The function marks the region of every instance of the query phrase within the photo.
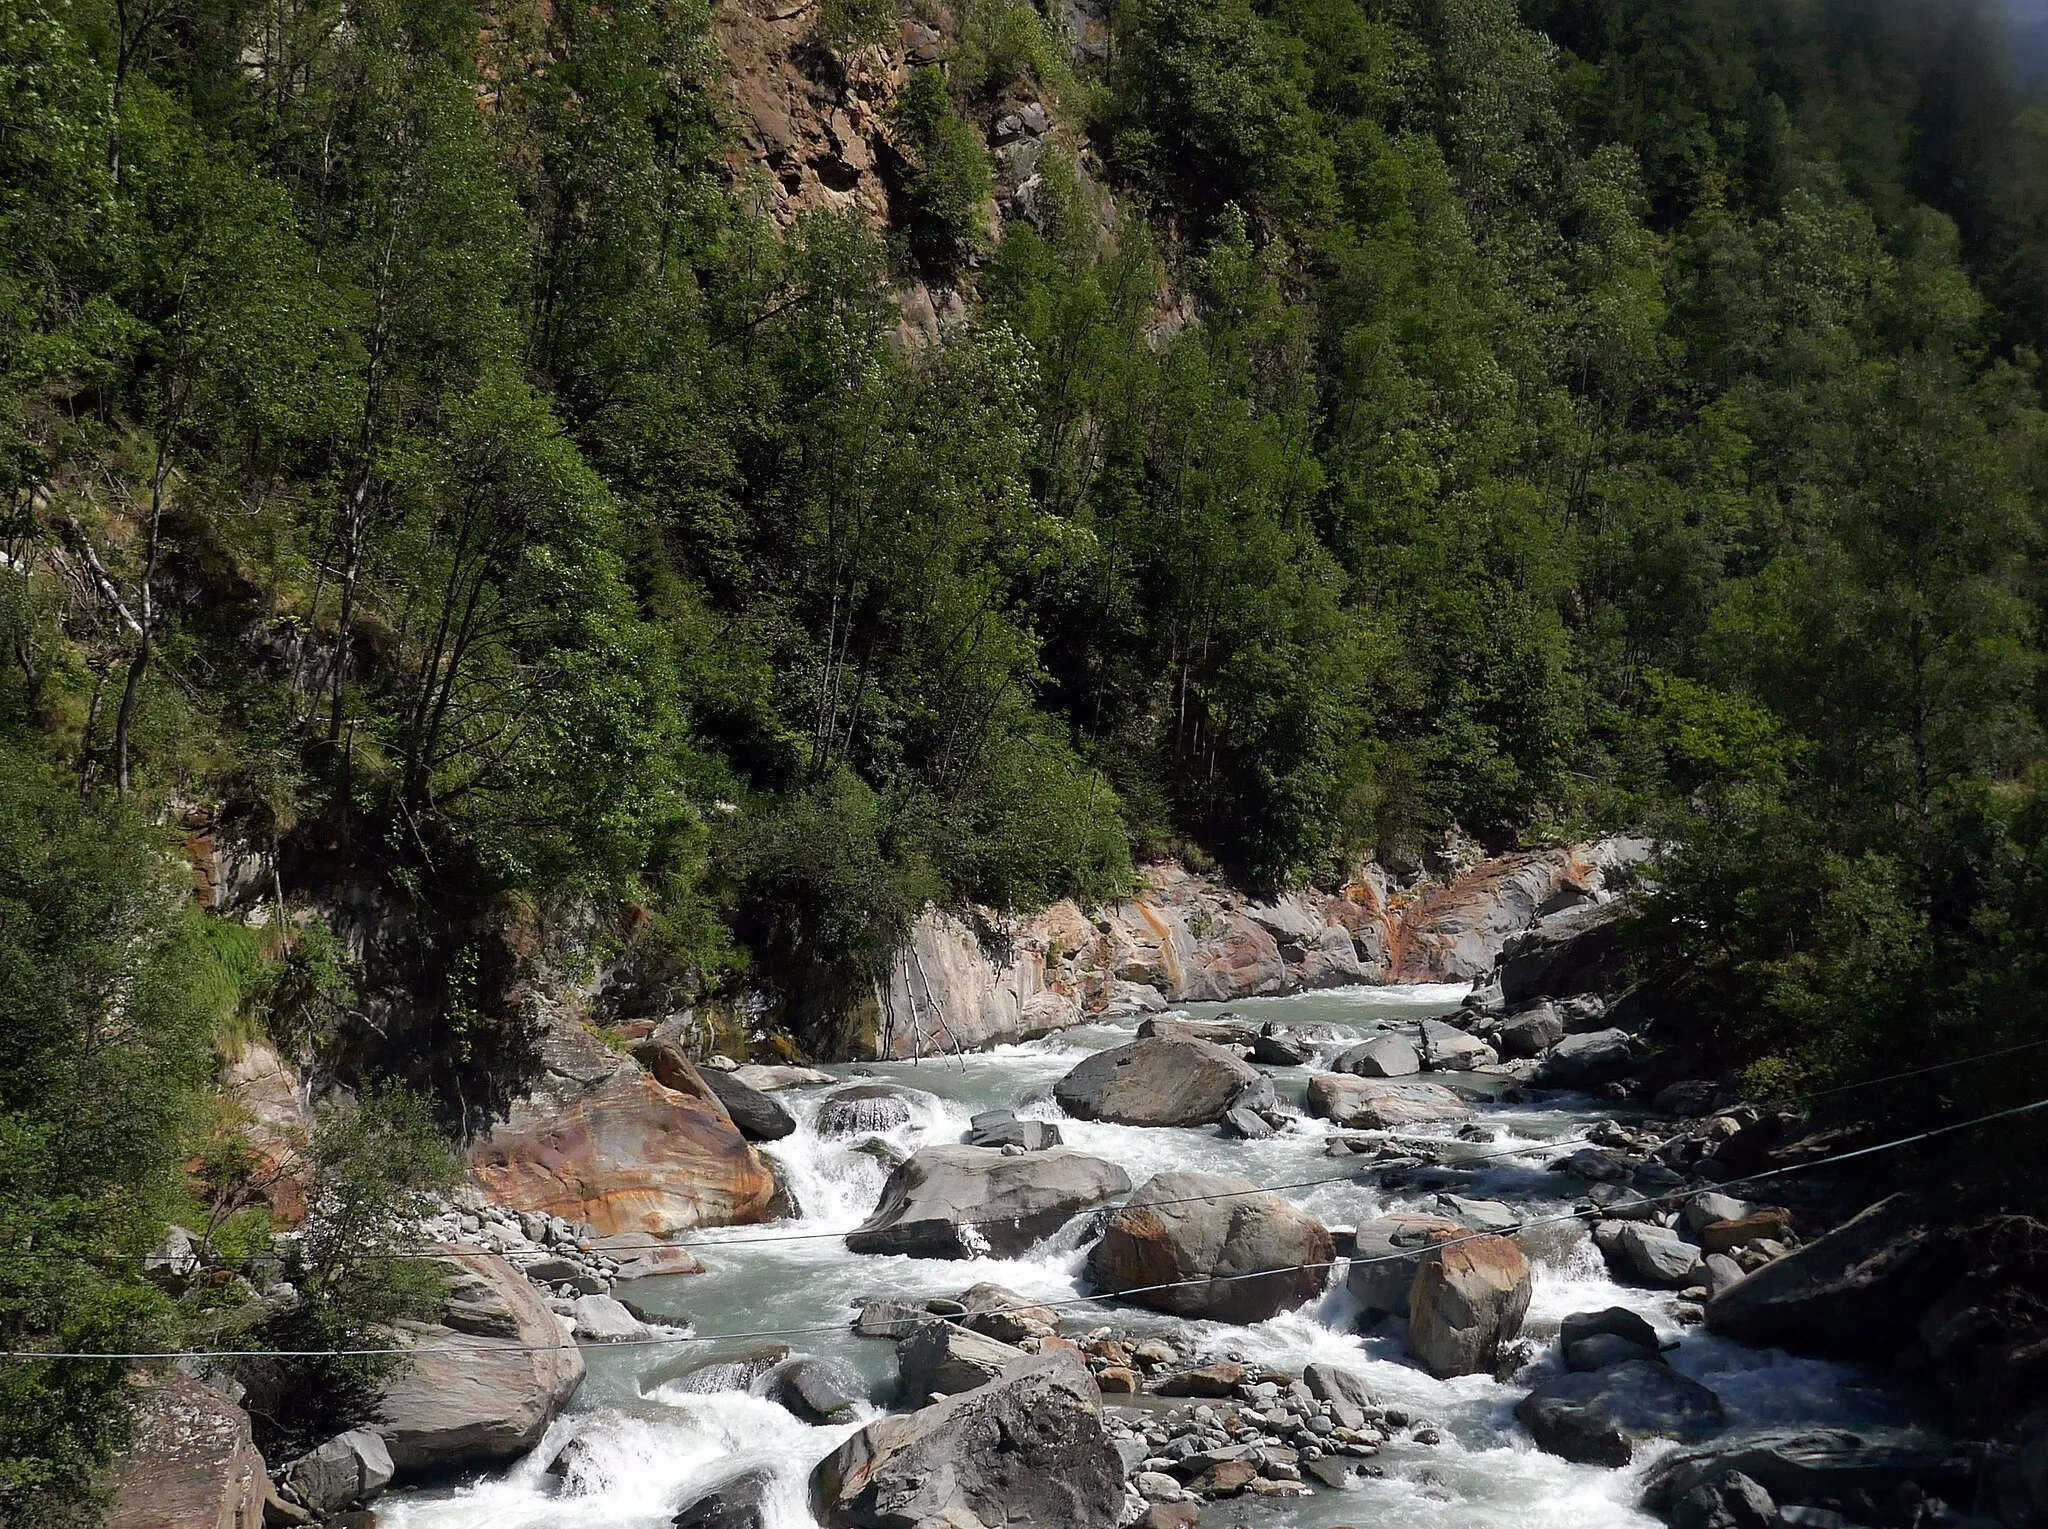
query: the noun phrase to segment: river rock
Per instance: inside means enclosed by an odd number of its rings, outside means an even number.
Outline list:
[[[619,1264],[613,1279],[622,1283],[643,1278],[696,1274],[704,1271],[704,1264],[689,1248],[668,1243],[648,1233],[630,1232],[594,1239],[591,1244],[592,1251],[615,1261]]]
[[[1365,1413],[1378,1405],[1377,1398],[1364,1378],[1354,1371],[1316,1361],[1305,1367],[1302,1379],[1303,1385],[1313,1399]]]
[[[301,1503],[322,1519],[344,1508],[373,1501],[391,1481],[394,1474],[393,1461],[382,1437],[368,1429],[358,1428],[337,1435],[290,1463],[283,1477]]]
[[[829,1095],[821,1107],[816,1126],[819,1135],[827,1137],[886,1132],[907,1124],[911,1117],[909,1102],[893,1089],[878,1085],[856,1085]]]
[[[931,1315],[923,1305],[882,1298],[863,1302],[853,1324],[855,1335],[866,1338],[900,1339],[907,1337]]]
[[[1222,1360],[1186,1369],[1163,1379],[1155,1389],[1157,1395],[1168,1397],[1224,1398],[1232,1396],[1247,1379],[1249,1373],[1245,1365],[1232,1361]]]
[[[768,1505],[775,1481],[770,1471],[756,1469],[733,1477],[689,1503],[672,1519],[672,1529],[767,1529],[772,1521]]]
[[[1264,1075],[1230,1051],[1205,1041],[1159,1036],[1101,1052],[1082,1061],[1055,1085],[1054,1094],[1061,1106],[1077,1118],[1137,1126],[1195,1126],[1215,1123],[1234,1104],[1243,1088],[1260,1082]]]
[[[1336,1057],[1331,1064],[1336,1071],[1367,1078],[1396,1078],[1418,1074],[1422,1068],[1421,1058],[1414,1045],[1400,1035],[1388,1033],[1347,1049]]]
[[[1613,1237],[1611,1260],[1622,1273],[1644,1284],[1660,1288],[1683,1288],[1698,1282],[1702,1272],[1702,1256],[1699,1248],[1687,1243],[1653,1223],[1624,1222]]]
[[[1342,1126],[1365,1129],[1397,1129],[1412,1125],[1467,1118],[1471,1108],[1455,1093],[1439,1084],[1372,1080],[1343,1074],[1317,1074],[1308,1081],[1307,1100],[1312,1113]]]
[[[1133,1301],[1185,1317],[1239,1323],[1258,1322],[1317,1297],[1327,1285],[1335,1248],[1329,1232],[1315,1218],[1243,1179],[1178,1172],[1156,1175],[1112,1216],[1103,1237],[1088,1257],[1087,1276],[1102,1289],[1127,1294]],[[1164,1289],[1144,1289],[1177,1281],[1196,1281]]]
[[[1532,1276],[1527,1260],[1513,1242],[1503,1236],[1469,1236],[1441,1247],[1423,1261],[1410,1294],[1408,1349],[1437,1378],[1492,1371],[1501,1344],[1518,1335],[1532,1296]]]
[[[1056,1311],[996,1284],[984,1282],[962,1293],[958,1301],[964,1312],[956,1318],[960,1325],[1007,1343],[1019,1343],[1032,1338],[1042,1339],[1058,1333],[1058,1317]]]
[[[1569,1373],[1545,1383],[1516,1405],[1515,1413],[1542,1450],[1577,1463],[1613,1467],[1628,1465],[1636,1438],[1663,1437],[1692,1443],[1722,1428],[1726,1419],[1716,1394],[1661,1363],[1634,1360],[1593,1372]]]
[[[586,1295],[574,1298],[569,1315],[574,1325],[574,1336],[581,1342],[602,1343],[643,1341],[658,1336],[651,1327],[634,1316],[626,1306],[614,1298],[600,1295]]]
[[[1503,1057],[1514,1059],[1533,1058],[1565,1039],[1565,1029],[1563,1021],[1554,1005],[1543,1003],[1512,1015],[1503,1021],[1495,1035],[1495,1043]]]
[[[746,1349],[709,1354],[688,1351],[642,1375],[638,1386],[643,1395],[650,1395],[666,1386],[687,1394],[704,1395],[751,1390],[791,1355],[788,1346],[780,1344],[766,1344]]]
[[[1618,1364],[1636,1360],[1662,1362],[1661,1352],[1654,1346],[1647,1346],[1613,1332],[1597,1332],[1562,1347],[1567,1369],[1577,1372],[1597,1371]]]
[[[1711,1332],[1756,1346],[1777,1346],[1799,1354],[1855,1360],[1889,1360],[1910,1335],[1920,1315],[1959,1275],[1964,1252],[1955,1240],[1931,1228],[1917,1205],[1901,1194],[1876,1203],[1834,1231],[1761,1268],[1708,1302],[1706,1321]]]
[[[1307,1063],[1315,1054],[1315,1045],[1305,1038],[1269,1026],[1254,1039],[1252,1047],[1252,1061],[1263,1065],[1279,1067],[1298,1066]]]
[[[1235,1050],[1249,1051],[1255,1046],[1259,1033],[1257,1027],[1239,1016],[1227,1015],[1217,1021],[1196,1021],[1181,1017],[1154,1017],[1141,1022],[1136,1032],[1139,1039],[1161,1038],[1199,1041]]]
[[[773,1176],[718,1102],[668,1089],[640,1067],[576,1026],[560,1022],[542,1034],[542,1077],[470,1152],[471,1174],[490,1200],[516,1211],[541,1213],[592,1226],[599,1236],[635,1231],[664,1235],[700,1227],[766,1220],[776,1187]]]
[[[726,1075],[761,1093],[772,1093],[792,1089],[829,1085],[840,1081],[832,1075],[810,1067],[770,1064],[745,1064],[732,1069]]]
[[[1707,1227],[1719,1223],[1736,1220],[1748,1215],[1753,1208],[1748,1203],[1719,1192],[1705,1192],[1689,1197],[1680,1209],[1681,1221],[1694,1236],[1701,1236]]]
[[[135,1430],[129,1443],[113,1464],[105,1529],[263,1529],[269,1484],[264,1462],[253,1443],[249,1418],[239,1406],[189,1376],[176,1372],[139,1387]]]
[[[1537,1080],[1545,1086],[1569,1089],[1590,1089],[1625,1078],[1635,1063],[1630,1036],[1620,1029],[1606,1029],[1567,1037],[1544,1053]]]
[[[1789,1209],[1782,1207],[1764,1207],[1737,1218],[1709,1223],[1699,1232],[1701,1243],[1709,1253],[1727,1253],[1757,1240],[1785,1241],[1790,1234],[1792,1219]]]
[[[985,1256],[1015,1256],[1062,1227],[1076,1214],[1131,1189],[1128,1174],[1112,1163],[1063,1147],[1008,1156],[1000,1150],[962,1145],[925,1147],[893,1171],[870,1218],[846,1237],[848,1249],[857,1253],[957,1259]]]
[[[970,1390],[987,1383],[1024,1354],[1021,1349],[944,1319],[929,1319],[899,1345],[898,1358],[904,1396],[913,1403],[923,1404],[933,1393],[947,1395]]]
[[[701,1075],[740,1131],[751,1141],[780,1140],[794,1133],[797,1128],[793,1115],[778,1101],[743,1080],[744,1069],[729,1073],[714,1070]]]
[[[1775,1529],[1778,1519],[1778,1507],[1761,1485],[1739,1471],[1726,1471],[1718,1480],[1697,1486],[1672,1506],[1671,1529]]]
[[[1019,1119],[1012,1110],[1000,1109],[979,1113],[972,1117],[966,1139],[968,1145],[992,1148],[1016,1146],[1028,1151],[1038,1151],[1063,1144],[1058,1124],[1048,1121]]]
[[[1468,1229],[1505,1234],[1515,1232],[1522,1223],[1522,1216],[1504,1202],[1466,1198],[1455,1194],[1446,1193],[1436,1196],[1436,1206]]]
[[[1554,998],[1612,989],[1623,980],[1626,962],[1618,935],[1625,904],[1618,899],[1580,906],[1548,917],[1504,945],[1498,975],[1504,1001],[1512,1007],[1536,998]]]
[[[1268,1139],[1278,1134],[1275,1127],[1249,1108],[1234,1106],[1225,1111],[1218,1124],[1221,1132],[1225,1137],[1242,1140],[1261,1140]]]
[[[1398,1212],[1361,1223],[1354,1232],[1355,1246],[1347,1273],[1347,1288],[1368,1314],[1409,1315],[1411,1291],[1429,1253],[1437,1244],[1467,1235],[1467,1229],[1459,1223],[1445,1218]]]
[[[1077,1354],[1056,1352],[1019,1359],[990,1383],[914,1412],[882,1418],[847,1440],[816,1468],[811,1485],[813,1510],[828,1529],[900,1529],[965,1511],[987,1524],[1054,1529],[1115,1529],[1124,1500],[1124,1463],[1102,1428],[1100,1392]]]
[[[1439,1020],[1424,1020],[1418,1023],[1418,1052],[1425,1068],[1434,1071],[1467,1071],[1497,1062],[1499,1058],[1494,1048],[1481,1040]]]
[[[867,1394],[857,1375],[847,1365],[804,1354],[787,1360],[768,1373],[762,1383],[763,1394],[805,1422],[818,1426],[850,1421]]]
[[[1574,1313],[1564,1318],[1560,1328],[1560,1346],[1567,1350],[1585,1339],[1604,1334],[1617,1336],[1655,1355],[1661,1348],[1655,1328],[1638,1313],[1623,1307],[1614,1306],[1595,1312]]]
[[[1645,1479],[1643,1502],[1653,1513],[1668,1514],[1676,1503],[1702,1484],[1718,1481],[1733,1470],[1754,1480],[1771,1498],[1780,1503],[1843,1499],[1860,1490],[1883,1499],[1908,1480],[1925,1481],[1944,1467],[1945,1450],[1869,1443],[1854,1433],[1837,1429],[1765,1431],[1698,1450],[1678,1453],[1656,1463]]]
[[[442,1326],[407,1325],[396,1333],[397,1345],[417,1350],[384,1382],[372,1426],[383,1437],[399,1476],[502,1463],[531,1449],[580,1384],[585,1372],[583,1357],[534,1286],[502,1257],[472,1249],[448,1248],[435,1255],[450,1283],[450,1303]]]

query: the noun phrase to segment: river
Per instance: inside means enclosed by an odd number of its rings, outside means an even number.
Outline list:
[[[1444,1438],[1432,1447],[1396,1437],[1377,1461],[1387,1474],[1362,1490],[1273,1503],[1244,1497],[1208,1505],[1202,1525],[1289,1529],[1371,1523],[1378,1529],[1618,1529],[1658,1522],[1635,1505],[1642,1472],[1661,1450],[1639,1448],[1637,1464],[1620,1472],[1570,1464],[1536,1451],[1511,1414],[1531,1383],[1470,1376],[1441,1383],[1406,1361],[1397,1323],[1361,1335],[1339,1270],[1321,1303],[1250,1328],[1188,1323],[1114,1303],[1066,1308],[1066,1327],[1174,1331],[1210,1355],[1230,1354],[1296,1372],[1311,1361],[1339,1363],[1363,1373],[1383,1402],[1435,1420]],[[473,1484],[396,1494],[378,1504],[379,1529],[662,1529],[683,1503],[739,1470],[765,1464],[778,1475],[774,1529],[813,1529],[804,1489],[811,1467],[859,1425],[808,1427],[774,1404],[740,1392],[697,1394],[661,1380],[662,1373],[714,1351],[747,1349],[769,1339],[718,1345],[585,1349],[589,1378],[538,1449],[505,1473]],[[1019,1258],[951,1261],[851,1255],[839,1238],[873,1209],[888,1170],[848,1140],[821,1140],[810,1127],[829,1088],[778,1094],[800,1121],[799,1133],[763,1149],[780,1163],[801,1212],[790,1222],[694,1234],[707,1273],[640,1282],[620,1292],[707,1335],[824,1328],[772,1341],[853,1364],[883,1398],[895,1376],[893,1344],[855,1338],[848,1325],[858,1298],[874,1295],[952,1296],[983,1280],[1044,1300],[1083,1294],[1081,1221]],[[827,1069],[900,1086],[912,1101],[912,1121],[890,1135],[901,1149],[959,1140],[971,1114],[1000,1105],[1059,1122],[1067,1144],[1123,1165],[1135,1185],[1168,1168],[1238,1175],[1263,1185],[1336,1180],[1281,1192],[1331,1226],[1346,1227],[1393,1209],[1432,1209],[1433,1192],[1387,1192],[1364,1160],[1326,1156],[1330,1126],[1309,1117],[1270,1141],[1226,1141],[1212,1129],[1147,1129],[1067,1120],[1050,1098],[1052,1084],[1085,1054],[1131,1040],[1136,1019],[1081,1026],[1036,1042],[953,1058]],[[1763,1425],[1847,1426],[1874,1437],[1913,1429],[1908,1399],[1880,1373],[1742,1348],[1677,1322],[1674,1296],[1617,1285],[1575,1225],[1528,1233],[1536,1285],[1525,1333],[1550,1338],[1566,1314],[1619,1304],[1681,1340],[1671,1362],[1721,1395],[1733,1431]],[[1525,1206],[1531,1219],[1571,1211],[1576,1181],[1541,1170],[1589,1125],[1616,1112],[1594,1100],[1551,1095],[1537,1104],[1482,1103],[1475,1118],[1493,1140],[1457,1149],[1489,1156],[1465,1193]],[[1346,1046],[1393,1023],[1452,1011],[1463,988],[1350,988],[1229,1004],[1252,1020],[1331,1027]],[[1270,1069],[1280,1094],[1298,1105],[1311,1067]],[[545,1469],[572,1438],[584,1440],[566,1490]],[[1190,1017],[1212,1018],[1224,1005],[1189,1005]],[[1453,1137],[1450,1125],[1411,1133]]]

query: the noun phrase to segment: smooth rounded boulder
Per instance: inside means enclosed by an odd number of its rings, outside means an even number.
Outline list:
[[[908,1123],[911,1117],[909,1102],[895,1090],[879,1085],[856,1085],[829,1095],[819,1110],[816,1128],[819,1135],[829,1137],[890,1131]]]
[[[1138,1303],[1185,1317],[1243,1324],[1262,1321],[1318,1297],[1327,1285],[1335,1248],[1329,1232],[1317,1219],[1245,1180],[1190,1173],[1155,1175],[1116,1213],[1087,1261],[1086,1274],[1096,1285]]]
[[[536,1288],[504,1258],[474,1249],[449,1248],[435,1255],[450,1283],[451,1301],[442,1326],[408,1326],[399,1333],[400,1345],[416,1350],[385,1383],[371,1426],[383,1437],[399,1477],[506,1462],[532,1449],[584,1378],[584,1360]]]
[[[1466,1236],[1444,1244],[1423,1260],[1411,1290],[1407,1341],[1410,1353],[1438,1378],[1492,1371],[1501,1345],[1519,1334],[1534,1289],[1530,1267],[1520,1249],[1505,1236]]]
[[[1265,1076],[1230,1050],[1203,1040],[1161,1035],[1093,1054],[1074,1067],[1055,1085],[1054,1094],[1061,1107],[1076,1118],[1136,1126],[1197,1126],[1217,1123],[1236,1102],[1241,1091],[1262,1081]]]
[[[887,1416],[859,1431],[819,1464],[810,1480],[813,1512],[828,1529],[895,1529],[922,1523],[975,1523],[1047,1529],[1115,1529],[1124,1503],[1124,1462],[1102,1427],[1100,1389],[1077,1354],[1056,1352],[1020,1359],[989,1383],[908,1414]]]
[[[873,1214],[846,1237],[847,1248],[856,1253],[958,1259],[986,1256],[1014,1256],[1056,1231],[1075,1215],[1129,1191],[1132,1183],[1123,1168],[1062,1146],[1008,1156],[1000,1149],[960,1145],[927,1146],[893,1170]]]
[[[1308,1081],[1307,1102],[1312,1112],[1339,1125],[1358,1129],[1398,1129],[1406,1126],[1467,1118],[1472,1110],[1459,1095],[1442,1085],[1419,1081],[1411,1082],[1382,1081],[1342,1074],[1317,1074]]]
[[[1335,1071],[1367,1078],[1388,1078],[1414,1076],[1422,1071],[1422,1058],[1411,1042],[1396,1034],[1385,1034],[1347,1049],[1336,1057],[1331,1064]]]

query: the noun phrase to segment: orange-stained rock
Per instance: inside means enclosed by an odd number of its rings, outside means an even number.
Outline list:
[[[108,1529],[261,1529],[268,1482],[264,1461],[253,1444],[249,1419],[240,1407],[186,1375],[176,1373],[148,1385],[139,1406],[138,1426],[131,1448],[115,1461],[112,1500],[105,1523]]]
[[[307,1088],[301,1074],[267,1043],[251,1041],[236,1058],[221,1065],[220,1088],[243,1111],[241,1130],[256,1158],[253,1185],[276,1225],[295,1227],[305,1215],[305,1171],[303,1156],[316,1123]]]
[[[593,1226],[601,1237],[640,1231],[659,1236],[693,1228],[767,1220],[775,1189],[774,1177],[717,1102],[671,1090],[576,1026],[557,1022],[542,1041],[545,1074],[530,1094],[470,1152],[472,1176],[492,1201],[514,1209],[543,1212]]]
[[[1519,1334],[1532,1294],[1532,1274],[1527,1260],[1515,1243],[1502,1236],[1460,1237],[1433,1250],[1416,1273],[1409,1297],[1408,1350],[1438,1378],[1491,1371],[1501,1344]]]

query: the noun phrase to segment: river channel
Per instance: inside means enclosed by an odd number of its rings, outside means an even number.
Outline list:
[[[458,1486],[397,1494],[378,1504],[378,1524],[395,1529],[664,1529],[680,1506],[739,1470],[766,1465],[777,1474],[774,1529],[813,1529],[804,1486],[813,1466],[860,1424],[809,1428],[777,1405],[743,1392],[699,1393],[662,1377],[684,1363],[769,1342],[851,1363],[870,1383],[879,1416],[896,1380],[893,1344],[854,1337],[849,1322],[861,1298],[951,1296],[985,1280],[1046,1301],[1084,1295],[1085,1216],[1020,1258],[958,1261],[852,1255],[840,1238],[874,1209],[888,1168],[848,1139],[820,1139],[811,1127],[828,1088],[779,1093],[800,1124],[799,1133],[762,1149],[779,1162],[801,1213],[787,1222],[693,1234],[705,1274],[637,1282],[620,1293],[703,1334],[786,1334],[664,1347],[586,1347],[589,1378],[534,1452],[503,1474]],[[1434,1420],[1442,1437],[1434,1446],[1396,1437],[1378,1460],[1386,1475],[1359,1490],[1290,1501],[1222,1500],[1206,1506],[1202,1529],[1365,1529],[1617,1529],[1658,1523],[1635,1504],[1654,1447],[1623,1471],[1575,1465],[1538,1452],[1512,1416],[1513,1405],[1556,1360],[1548,1355],[1505,1384],[1479,1375],[1438,1382],[1406,1359],[1398,1320],[1362,1332],[1340,1268],[1321,1302],[1250,1328],[1185,1322],[1112,1302],[1064,1308],[1065,1327],[1170,1332],[1208,1357],[1230,1355],[1294,1372],[1316,1360],[1360,1371],[1385,1403]],[[1335,1229],[1396,1209],[1433,1210],[1435,1191],[1382,1189],[1375,1166],[1325,1153],[1334,1128],[1306,1116],[1269,1141],[1226,1140],[1213,1129],[1148,1129],[1068,1120],[1051,1100],[1052,1084],[1086,1054],[1132,1040],[1136,1018],[1077,1027],[1037,1042],[924,1062],[835,1066],[831,1073],[896,1084],[911,1098],[912,1121],[889,1135],[901,1150],[960,1140],[973,1113],[998,1106],[1059,1122],[1067,1144],[1122,1165],[1136,1186],[1157,1172],[1180,1169],[1241,1176],[1279,1191]],[[1790,1424],[1851,1427],[1871,1438],[1914,1430],[1908,1403],[1882,1373],[1739,1347],[1679,1323],[1675,1296],[1615,1284],[1581,1226],[1560,1224],[1524,1234],[1536,1278],[1525,1334],[1548,1339],[1566,1314],[1620,1304],[1640,1312],[1677,1344],[1670,1361],[1720,1394],[1734,1430]],[[1463,1195],[1506,1200],[1534,1220],[1571,1212],[1577,1181],[1542,1170],[1615,1106],[1565,1094],[1528,1103],[1479,1102],[1475,1119],[1489,1141],[1458,1140],[1451,1125],[1409,1132],[1446,1138],[1446,1161],[1482,1156]],[[1229,1004],[1252,1021],[1334,1031],[1319,1060],[1388,1026],[1454,1010],[1464,989],[1369,987]],[[1312,1067],[1270,1069],[1281,1097],[1299,1104]],[[572,1439],[583,1439],[566,1483],[546,1470]],[[1189,1017],[1212,1018],[1224,1005],[1189,1005]]]

